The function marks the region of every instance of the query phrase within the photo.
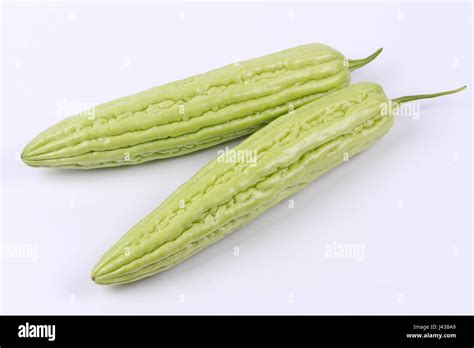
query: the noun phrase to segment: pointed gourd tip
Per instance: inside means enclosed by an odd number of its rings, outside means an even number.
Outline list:
[[[91,276],[92,280],[94,280],[101,276],[101,274],[99,270],[99,264],[95,265],[91,272]]]
[[[106,280],[109,272],[103,267],[106,265],[107,261],[103,259],[101,259],[96,263],[91,272],[91,280],[98,284],[102,285],[107,283],[103,281]]]
[[[33,156],[30,145],[28,143],[23,149],[20,156],[22,161],[26,164],[29,165],[31,165],[31,160],[35,159],[34,158],[34,154]]]
[[[33,160],[27,155],[22,154],[21,157],[22,162],[26,165],[30,167],[37,167],[41,166],[38,162]]]
[[[91,276],[91,280],[96,284],[101,285],[105,284],[101,281],[102,279],[101,275],[98,275],[96,272],[92,271]]]
[[[28,157],[29,153],[29,147],[27,144],[22,150],[21,155],[21,159],[23,160]]]
[[[91,275],[91,279],[95,284],[100,285],[112,285],[116,283],[112,280],[114,279],[110,279],[107,274],[102,274],[92,273]]]
[[[20,156],[21,159],[23,163],[29,166],[31,166],[30,160],[30,156],[28,154],[24,149]]]

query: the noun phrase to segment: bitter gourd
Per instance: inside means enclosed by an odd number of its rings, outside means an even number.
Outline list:
[[[203,74],[160,86],[97,106],[92,111],[65,119],[40,134],[25,147],[21,157],[26,164],[36,167],[63,167],[84,169],[136,164],[152,160],[176,156],[206,148],[253,132],[285,113],[290,109],[299,107],[332,91],[348,85],[350,78],[350,72],[368,63],[380,53],[381,48],[365,59],[347,60],[339,52],[328,46],[320,44],[309,44],[274,53],[263,57],[226,66]]]
[[[103,256],[92,271],[92,279],[98,284],[109,284],[131,282],[168,269],[247,223],[266,210],[304,187],[316,178],[351,157],[367,148],[389,130],[393,122],[392,109],[403,102],[457,92],[461,89],[436,94],[407,97],[391,100],[387,99],[381,87],[372,83],[360,83],[339,90],[277,119],[245,140],[232,150],[237,153],[250,151],[256,155],[256,162],[213,160],[170,196],[156,209],[136,225]]]

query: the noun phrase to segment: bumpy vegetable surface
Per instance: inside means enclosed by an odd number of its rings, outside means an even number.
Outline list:
[[[131,282],[165,270],[180,262],[252,220],[266,210],[304,187],[313,180],[344,161],[367,148],[388,131],[393,123],[392,109],[403,102],[457,92],[461,89],[436,94],[399,98],[391,101],[386,98],[381,87],[372,83],[362,83],[347,87],[306,105],[276,120],[254,134],[234,148],[234,152],[254,153],[257,160],[228,163],[216,159],[207,165],[163,202],[160,206],[136,225],[114,246],[100,260],[92,271],[92,279],[98,284],[109,284]]]
[[[150,89],[143,92],[109,102],[96,107],[93,114],[76,115],[56,124],[39,135],[26,146],[22,154],[23,161],[30,166],[41,167],[96,168],[136,164],[152,160],[182,155],[251,133],[293,108],[297,108],[330,92],[348,85],[351,71],[368,63],[380,53],[381,49],[365,59],[346,61],[340,53],[328,46],[319,44],[310,44],[289,49],[259,58],[230,65],[196,76]]]

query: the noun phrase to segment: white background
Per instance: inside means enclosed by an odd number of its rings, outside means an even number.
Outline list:
[[[472,175],[472,12],[470,4],[434,3],[240,3],[145,3],[133,1],[112,3],[7,3],[3,5],[2,70],[2,246],[37,247],[36,259],[2,252],[1,312],[7,314],[129,313],[144,314],[179,313],[298,313],[319,314],[472,313],[472,239],[471,233]],[[106,287],[95,285],[90,279],[90,269],[107,248],[229,143],[183,157],[129,167],[89,171],[32,169],[18,159],[24,145],[45,128],[66,117],[57,110],[64,103],[99,103],[227,64],[310,42],[328,43],[350,58],[361,58],[384,46],[384,52],[374,62],[353,74],[353,82],[370,81],[381,83],[389,97],[445,90],[468,84],[469,89],[457,95],[420,102],[421,118],[399,117],[390,133],[368,151],[344,164],[294,196],[293,210],[286,200],[252,223],[171,270],[130,285]],[[363,248],[362,260],[330,256],[327,247],[333,244]]]

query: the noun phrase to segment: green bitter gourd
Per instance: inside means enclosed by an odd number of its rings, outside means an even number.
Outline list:
[[[136,164],[152,160],[182,155],[205,148],[249,134],[292,109],[299,107],[326,94],[349,84],[350,72],[367,64],[380,53],[381,48],[367,58],[356,60],[346,60],[339,52],[328,46],[320,44],[309,44],[289,49],[251,60],[229,65],[203,74],[163,85],[100,105],[90,111],[67,118],[41,133],[24,148],[21,157],[26,164],[36,167],[60,167],[85,169]]]
[[[391,100],[387,99],[381,87],[372,83],[360,83],[342,89],[299,108],[277,119],[242,142],[232,150],[236,152],[256,154],[256,161],[221,161],[217,158],[208,164],[170,196],[157,208],[136,225],[103,256],[92,271],[92,279],[98,284],[109,284],[131,282],[168,269],[247,223],[271,207],[304,187],[321,175],[351,157],[367,148],[386,133],[393,124],[393,109],[403,102],[453,93],[465,88],[436,94],[407,97]]]

